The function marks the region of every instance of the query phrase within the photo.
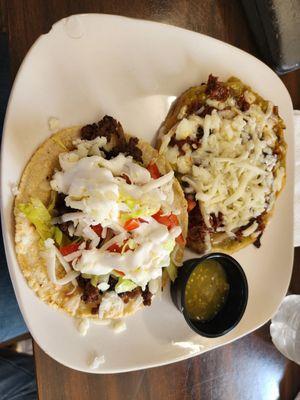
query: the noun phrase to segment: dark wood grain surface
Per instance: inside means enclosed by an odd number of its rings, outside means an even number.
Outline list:
[[[269,334],[269,323],[255,332],[231,344],[186,361],[159,368],[123,374],[99,376],[81,373],[67,368],[50,359],[37,345],[34,345],[39,396],[40,400],[92,400],[96,399],[107,400],[133,400],[138,399],[161,400],[209,399],[220,400],[257,400],[294,399],[300,389],[300,367],[284,358],[273,346]],[[62,18],[71,14],[91,12],[116,14],[168,23],[203,33],[232,44],[255,55],[259,56],[244,14],[239,1],[235,0],[112,0],[108,1],[90,0],[0,0],[1,26],[8,34],[10,47],[11,75],[13,79],[26,53],[38,36],[49,31],[53,23]],[[300,109],[300,70],[281,77],[292,97],[294,108]],[[300,249],[296,249],[293,276],[290,288],[291,293],[300,293]]]

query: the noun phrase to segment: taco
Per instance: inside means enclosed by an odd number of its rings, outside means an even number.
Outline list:
[[[111,117],[105,116],[100,122],[82,127],[73,127],[59,131],[44,142],[32,156],[23,173],[14,205],[15,227],[15,245],[18,262],[29,285],[44,302],[57,307],[77,317],[91,317],[103,319],[119,318],[133,313],[144,306],[148,306],[156,292],[161,290],[166,272],[174,279],[177,266],[181,265],[187,230],[186,202],[182,190],[166,160],[147,143],[123,133],[122,125]]]
[[[217,77],[210,75],[207,82],[187,90],[174,101],[168,114],[159,131],[157,145],[160,154],[165,156],[170,163],[184,191],[188,204],[189,222],[188,227],[187,246],[200,254],[210,251],[221,251],[232,253],[252,243],[260,248],[260,240],[267,223],[271,216],[275,201],[285,182],[286,145],[283,134],[285,126],[278,113],[278,107],[265,100],[237,78],[231,78],[225,82],[220,82]]]

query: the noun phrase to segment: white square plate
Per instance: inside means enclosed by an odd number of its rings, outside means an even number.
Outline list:
[[[289,94],[279,78],[264,64],[249,54],[222,42],[200,34],[166,25],[115,16],[88,14],[69,17],[56,23],[48,34],[41,36],[30,49],[17,75],[8,106],[2,145],[2,222],[7,258],[11,276],[22,313],[35,340],[51,357],[72,368],[90,372],[87,362],[92,353],[106,356],[106,362],[92,372],[101,373],[121,372],[162,365],[184,359],[232,341],[256,329],[272,316],[286,292],[291,275],[293,256],[293,129],[292,106]],[[287,126],[286,137],[288,145],[286,186],[276,205],[275,213],[263,236],[261,250],[251,246],[234,255],[244,268],[249,282],[249,302],[243,318],[236,328],[226,335],[215,339],[207,339],[196,335],[186,324],[183,318],[171,302],[168,290],[148,308],[127,320],[127,330],[119,335],[114,334],[110,328],[93,325],[85,337],[79,336],[72,318],[42,303],[27,286],[16,261],[14,246],[11,187],[18,182],[25,164],[39,144],[50,135],[48,120],[51,116],[58,118],[62,127],[98,121],[104,114],[110,114],[121,121],[126,131],[151,142],[174,97],[190,86],[206,80],[210,72],[224,80],[233,75],[240,78],[263,96],[277,104]],[[195,255],[186,251],[186,259]]]

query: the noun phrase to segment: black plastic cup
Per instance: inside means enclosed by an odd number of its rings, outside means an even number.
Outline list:
[[[173,302],[180,312],[182,312],[187,323],[199,335],[211,338],[218,337],[224,335],[234,328],[240,321],[245,311],[248,299],[248,285],[245,273],[239,263],[232,257],[223,253],[211,253],[199,258],[191,259],[184,262],[182,266],[178,270],[178,276],[175,281],[171,285],[171,295]],[[199,321],[190,319],[186,310],[185,303],[185,289],[189,278],[194,268],[205,260],[216,260],[223,268],[226,274],[229,285],[229,290],[226,301],[224,305],[214,318],[208,321]]]

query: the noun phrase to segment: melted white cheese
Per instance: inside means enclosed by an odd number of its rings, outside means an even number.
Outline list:
[[[188,183],[189,187],[185,189],[187,193],[195,192],[196,199],[200,201],[201,211],[206,225],[210,228],[210,214],[222,213],[224,226],[219,228],[218,231],[223,231],[232,237],[232,232],[248,223],[252,219],[271,209],[275,200],[274,193],[280,191],[285,173],[284,168],[276,168],[279,162],[273,150],[278,139],[273,128],[278,122],[278,117],[273,114],[273,104],[269,103],[266,112],[262,111],[261,107],[252,103],[248,111],[243,112],[236,108],[233,101],[230,110],[219,111],[224,107],[209,102],[219,110],[213,110],[211,115],[206,115],[204,119],[192,115],[182,120],[178,125],[176,131],[176,139],[185,139],[189,137],[194,137],[196,131],[200,126],[203,130],[203,135],[199,149],[187,151],[185,155],[179,155],[177,146],[167,148],[166,157],[179,172],[183,174],[182,180]],[[246,236],[252,235],[257,227],[253,225],[242,233]],[[255,95],[248,91],[245,95],[250,104],[255,101]]]
[[[134,230],[132,237],[136,245],[136,249],[127,251],[122,254],[110,252],[106,250],[107,244],[104,248],[88,250],[83,250],[80,258],[74,267],[75,270],[85,274],[102,275],[108,274],[116,268],[125,274],[126,278],[131,280],[144,289],[149,281],[157,278],[162,275],[162,268],[168,266],[170,262],[170,253],[173,249],[175,245],[175,239],[182,230],[178,228],[168,231],[167,227],[157,222],[152,218],[147,218],[148,223],[141,224],[139,228]],[[117,241],[113,238],[110,244]]]
[[[175,246],[175,239],[181,232],[181,227],[176,227],[169,231],[167,227],[158,222],[150,216],[161,210],[168,215],[173,210],[174,193],[172,188],[174,172],[171,171],[157,179],[152,179],[148,170],[133,161],[132,157],[121,154],[110,160],[103,158],[100,148],[106,143],[106,139],[97,138],[91,142],[79,140],[75,142],[77,147],[74,151],[60,154],[60,160],[61,171],[55,173],[51,182],[52,189],[65,194],[65,204],[79,211],[64,214],[60,218],[62,222],[71,221],[74,227],[74,235],[81,237],[90,244],[66,256],[62,261],[72,262],[73,274],[83,273],[100,276],[107,276],[115,269],[124,273],[124,279],[129,279],[144,289],[149,281],[154,280],[162,275],[162,269],[170,264],[170,254]],[[100,239],[91,226],[101,224],[103,231],[108,228],[114,230],[114,237],[106,242],[98,249]],[[140,217],[145,221],[130,234],[124,229],[124,221],[135,217]],[[109,247],[116,244],[122,248],[128,239],[129,250],[120,253],[109,251]],[[60,283],[55,277],[55,256],[49,259],[49,270],[53,279]],[[104,296],[100,308],[100,313],[105,313],[105,308],[112,299]],[[99,288],[104,291],[108,289],[107,281],[101,281]],[[127,176],[131,180],[129,185],[123,175]]]

